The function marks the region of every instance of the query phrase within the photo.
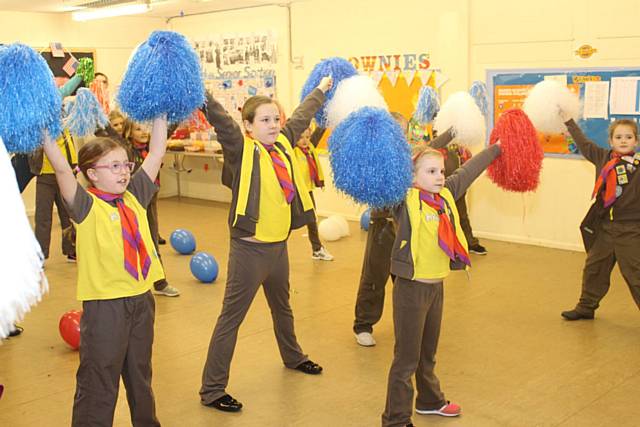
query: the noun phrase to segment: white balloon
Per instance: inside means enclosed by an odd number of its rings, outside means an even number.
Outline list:
[[[341,235],[341,237],[345,237],[350,235],[349,223],[348,222],[343,216],[339,215],[332,215],[327,218],[327,219],[336,223],[339,228]]]
[[[326,241],[335,241],[341,238],[342,235],[339,224],[327,218],[322,220],[318,225],[319,234],[322,239]]]

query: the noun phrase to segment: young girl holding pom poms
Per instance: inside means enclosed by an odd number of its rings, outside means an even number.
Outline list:
[[[319,374],[323,370],[303,353],[295,337],[293,316],[289,302],[289,271],[287,240],[291,230],[302,227],[314,218],[313,205],[299,169],[292,145],[309,126],[310,121],[325,100],[325,92],[333,85],[330,77],[322,80],[295,111],[281,130],[277,105],[269,97],[257,96],[248,99],[241,110],[246,136],[224,108],[208,94],[206,112],[208,120],[214,127],[224,152],[225,166],[223,173],[223,183],[232,189],[232,198],[229,220],[231,238],[228,271],[223,306],[212,335],[200,389],[201,403],[223,411],[236,412],[241,410],[242,404],[226,393],[230,367],[239,328],[261,283],[271,310],[275,332],[281,356],[286,367],[310,374]]]
[[[466,241],[461,229],[455,202],[500,153],[500,146],[494,145],[474,157],[455,173],[445,179],[443,154],[430,148],[420,150],[414,157],[414,187],[408,191],[405,201],[394,209],[394,218],[397,223],[397,233],[391,256],[391,273],[395,275],[393,294],[393,316],[395,337],[394,358],[389,374],[386,407],[382,417],[382,426],[410,426],[414,392],[411,378],[415,374],[418,393],[415,410],[419,414],[431,414],[445,416],[458,416],[461,412],[460,407],[447,401],[440,389],[439,381],[434,372],[435,358],[441,325],[443,304],[443,279],[449,274],[451,269],[465,269],[470,264]]]
[[[595,165],[597,179],[593,192],[594,202],[580,226],[587,254],[583,272],[581,296],[575,308],[561,313],[565,320],[593,319],[600,302],[609,290],[611,271],[617,262],[636,304],[640,309],[640,217],[640,174],[637,170],[640,165],[640,153],[635,152],[638,142],[638,124],[632,120],[616,120],[609,126],[609,142],[611,149],[602,148],[588,139],[570,116],[561,112],[568,130],[583,156]]]
[[[120,378],[124,381],[133,425],[158,426],[151,382],[151,358],[155,304],[150,289],[154,282],[164,277],[163,269],[154,247],[146,217],[146,208],[157,189],[153,181],[157,176],[165,150],[167,125],[166,118],[154,119],[149,152],[138,172],[132,175],[133,163],[129,161],[127,153],[119,143],[109,138],[97,138],[84,145],[79,153],[79,168],[90,184],[87,191],[79,185],[65,158],[51,139],[45,137],[44,150],[54,168],[61,194],[77,227],[78,273],[78,299],[84,302],[81,325],[80,365],[77,374],[77,383],[73,411],[72,425],[112,425]]]

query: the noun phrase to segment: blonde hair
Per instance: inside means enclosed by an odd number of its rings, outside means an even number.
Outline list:
[[[413,165],[413,169],[414,173],[415,173],[424,159],[429,158],[437,158],[444,159],[443,153],[426,145],[427,144],[421,144],[414,147],[412,153]]]
[[[108,120],[111,122],[113,122],[113,120],[118,119],[126,120],[125,115],[124,117],[123,113],[116,109],[109,111]]]

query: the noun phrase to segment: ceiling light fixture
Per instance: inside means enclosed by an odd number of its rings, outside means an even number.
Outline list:
[[[134,4],[112,7],[108,7],[72,12],[72,19],[75,21],[85,21],[120,16],[139,14],[148,12],[152,9],[151,5],[147,3],[142,4]]]

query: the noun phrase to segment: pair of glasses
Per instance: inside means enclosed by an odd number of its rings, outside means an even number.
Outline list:
[[[98,164],[92,166],[93,169],[108,169],[114,174],[121,174],[123,171],[131,173],[133,171],[135,164],[134,162],[112,162],[111,164],[105,165],[96,165]]]

